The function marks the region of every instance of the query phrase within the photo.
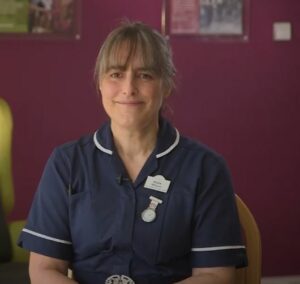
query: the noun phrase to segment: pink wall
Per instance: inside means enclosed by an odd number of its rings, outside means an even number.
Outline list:
[[[180,37],[171,39],[178,71],[178,90],[170,103],[174,111],[170,118],[183,133],[201,140],[223,154],[230,165],[237,193],[244,199],[254,213],[261,229],[263,245],[263,275],[300,274],[300,268],[300,217],[300,181],[299,177],[300,159],[300,133],[299,129],[300,115],[300,20],[300,2],[296,0],[278,0],[266,1],[252,0],[250,15],[250,39],[248,43],[234,42],[203,42],[194,38]],[[17,40],[0,40],[0,74],[1,94],[11,105],[14,115],[14,146],[13,150],[16,206],[11,218],[25,218],[45,162],[54,146],[94,130],[105,118],[92,84],[92,70],[99,44],[110,29],[116,25],[123,16],[141,20],[155,27],[160,28],[160,13],[161,1],[123,0],[82,1],[82,39],[77,41]],[[278,20],[292,21],[294,37],[290,43],[276,43],[271,40],[272,23]]]

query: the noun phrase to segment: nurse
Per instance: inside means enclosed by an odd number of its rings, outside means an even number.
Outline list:
[[[123,24],[110,33],[101,48],[96,62],[95,79],[102,101],[103,106],[109,118],[95,133],[58,147],[52,153],[47,163],[34,199],[27,223],[20,236],[19,245],[31,252],[30,257],[29,273],[33,284],[73,283],[88,284],[107,283],[148,284],[191,283],[208,284],[234,284],[235,267],[244,267],[247,262],[229,173],[222,157],[202,144],[182,136],[161,114],[165,102],[174,87],[175,68],[172,61],[171,52],[165,38],[146,25],[136,22]],[[72,268],[75,281],[67,277],[67,268]]]

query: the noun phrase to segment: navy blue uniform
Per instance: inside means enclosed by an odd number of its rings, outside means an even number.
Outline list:
[[[241,238],[239,221],[229,174],[223,159],[218,155],[201,144],[181,136],[167,121],[161,119],[157,143],[155,149],[144,165],[135,182],[131,182],[114,146],[109,122],[94,134],[56,148],[48,161],[35,196],[26,227],[23,230],[19,240],[19,245],[31,251],[52,257],[71,261],[76,280],[81,284],[103,283],[111,275],[127,275],[137,283],[172,283],[190,277],[192,268],[201,267],[228,266],[241,267],[247,265],[245,250]],[[161,175],[170,183],[165,193],[145,186],[146,179]],[[145,222],[140,215],[150,204],[150,195],[162,201],[155,209],[156,217],[153,222]]]

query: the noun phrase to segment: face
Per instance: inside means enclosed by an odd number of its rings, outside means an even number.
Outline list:
[[[105,110],[111,120],[112,126],[124,127],[132,129],[136,129],[148,127],[158,127],[159,112],[164,100],[167,96],[168,92],[164,91],[162,80],[151,70],[146,68],[143,65],[141,56],[137,55],[133,55],[126,67],[124,65],[112,66],[109,69],[100,79],[99,87],[102,95],[102,103]]]

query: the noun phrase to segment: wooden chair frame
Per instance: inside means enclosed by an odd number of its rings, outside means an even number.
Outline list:
[[[240,220],[245,242],[248,260],[248,266],[244,268],[237,269],[236,274],[236,284],[261,284],[261,241],[260,232],[254,217],[245,203],[241,199],[240,197],[236,195],[236,202]]]

